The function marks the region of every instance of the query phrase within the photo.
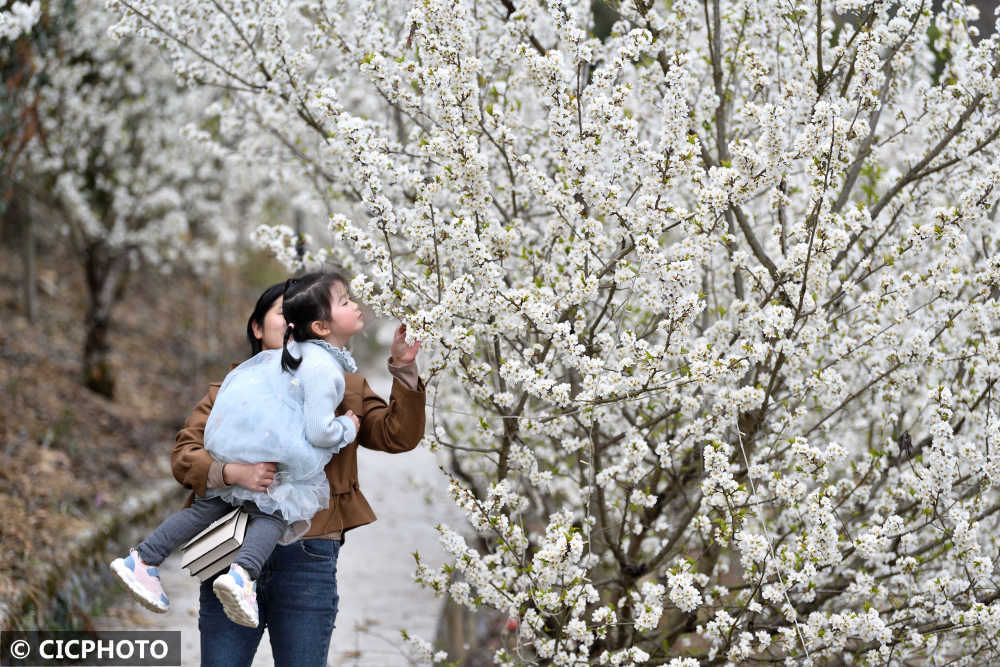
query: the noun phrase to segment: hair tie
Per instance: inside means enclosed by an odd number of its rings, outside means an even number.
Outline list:
[[[288,323],[287,326],[290,329],[294,329],[294,323]]]

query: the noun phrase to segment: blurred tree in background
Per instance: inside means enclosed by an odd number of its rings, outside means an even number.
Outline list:
[[[184,88],[156,48],[133,38],[114,40],[107,33],[114,20],[101,1],[79,0],[0,4],[0,66],[5,94],[0,99],[0,208],[7,238],[19,239],[23,264],[24,304],[29,321],[37,317],[35,240],[40,222],[58,233],[84,273],[88,296],[81,379],[86,386],[106,396],[114,396],[114,373],[109,361],[114,304],[137,275],[151,281],[156,274],[182,270],[210,276],[221,262],[234,260],[245,248],[247,231],[262,221],[278,222],[290,219],[294,210],[320,220],[328,215],[319,198],[300,187],[299,169],[267,169],[247,163],[234,149],[233,128],[221,127],[215,103],[222,95],[218,90]],[[296,260],[321,262],[324,257],[308,253]],[[289,238],[289,248],[299,245],[297,238]]]

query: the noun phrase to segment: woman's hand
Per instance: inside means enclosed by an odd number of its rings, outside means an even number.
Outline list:
[[[360,422],[358,417],[350,410],[346,410],[345,416],[349,417],[354,424],[355,428],[355,432],[358,433],[360,428]]]
[[[413,345],[407,345],[405,341],[406,329],[406,324],[400,324],[396,330],[391,348],[391,357],[394,363],[400,365],[409,364],[415,360],[421,344],[419,340],[414,341]]]
[[[223,482],[229,485],[239,485],[249,490],[263,492],[274,482],[274,478],[277,471],[277,462],[265,462],[252,464],[246,463],[226,463],[223,467]]]

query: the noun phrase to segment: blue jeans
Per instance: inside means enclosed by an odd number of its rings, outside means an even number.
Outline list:
[[[260,626],[255,629],[238,625],[228,619],[212,589],[214,577],[201,584],[199,619],[202,667],[250,667],[265,626],[268,630],[275,667],[325,667],[339,602],[336,581],[336,566],[342,542],[329,539],[307,539],[288,545],[278,545],[264,565],[257,583],[257,592]]]

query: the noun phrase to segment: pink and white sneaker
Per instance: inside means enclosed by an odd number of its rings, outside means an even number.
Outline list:
[[[169,600],[165,594],[160,580],[157,567],[146,564],[139,556],[136,550],[132,549],[126,558],[118,558],[111,562],[110,566],[112,570],[141,604],[151,610],[158,613],[167,613],[169,606]]]
[[[227,572],[216,578],[213,584],[213,591],[221,602],[226,616],[235,623],[248,627],[254,628],[258,627],[259,623],[255,581],[251,579],[243,567],[233,563]]]

